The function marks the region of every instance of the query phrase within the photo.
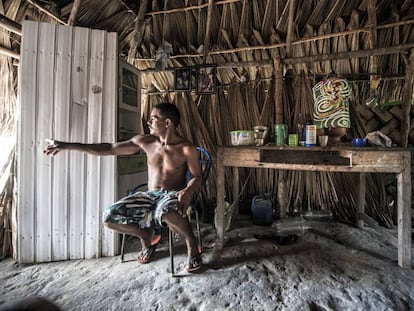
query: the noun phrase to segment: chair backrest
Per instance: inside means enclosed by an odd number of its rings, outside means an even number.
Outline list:
[[[212,163],[212,161],[211,156],[207,150],[202,147],[197,147],[197,149],[200,154],[199,162],[201,167],[202,175],[202,183],[201,187],[203,187],[205,184],[208,178],[210,171]],[[192,177],[189,171],[187,171],[186,176],[186,181],[188,182]]]

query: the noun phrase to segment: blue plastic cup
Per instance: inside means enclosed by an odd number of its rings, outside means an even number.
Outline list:
[[[364,138],[354,138],[352,141],[353,146],[356,147],[364,147],[366,144],[366,139]]]

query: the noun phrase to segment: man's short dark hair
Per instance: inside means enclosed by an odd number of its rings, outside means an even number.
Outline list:
[[[154,108],[159,110],[160,114],[163,118],[167,118],[171,120],[175,127],[179,127],[178,126],[180,122],[180,113],[178,109],[175,105],[172,104],[167,102],[163,102],[155,105]]]

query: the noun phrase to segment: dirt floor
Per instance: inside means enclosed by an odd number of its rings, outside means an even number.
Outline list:
[[[397,264],[397,250],[371,229],[360,230],[352,226],[336,222],[305,221],[300,223],[295,220],[277,229],[284,233],[299,233],[299,240],[281,240],[276,234],[276,228],[253,226],[249,221],[240,221],[228,232],[225,247],[219,251],[214,248],[215,231],[211,225],[203,225],[203,234],[205,270],[201,273],[190,275],[184,272],[186,257],[183,241],[178,241],[175,265],[178,276],[173,278],[169,272],[168,241],[162,242],[152,262],[146,265],[139,265],[135,260],[139,246],[138,240],[129,240],[125,263],[121,263],[119,257],[49,263],[26,266],[18,266],[11,258],[0,263],[0,305],[31,295],[43,296],[57,304],[63,310],[266,310],[414,310],[414,270],[400,269]]]

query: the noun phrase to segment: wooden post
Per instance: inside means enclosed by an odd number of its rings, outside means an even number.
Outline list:
[[[283,83],[283,79],[280,58],[278,55],[273,58],[275,78],[275,124],[284,124],[283,114],[282,93]],[[279,215],[281,219],[286,217],[286,212],[288,207],[288,203],[286,199],[288,197],[287,192],[288,191],[286,183],[287,172],[284,170],[280,170],[278,176],[277,202],[280,209],[280,215]]]
[[[410,119],[411,109],[413,97],[414,73],[414,49],[413,47],[406,69],[405,81],[402,96],[402,109],[401,132],[401,147],[408,147],[408,140],[410,128]]]
[[[411,153],[407,151],[403,153],[403,171],[397,175],[398,195],[397,194],[398,210],[397,214],[398,232],[398,264],[403,268],[411,269],[411,190]]]

